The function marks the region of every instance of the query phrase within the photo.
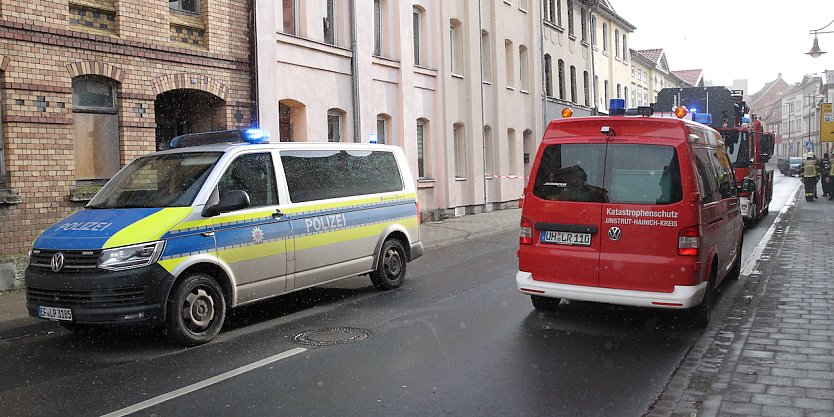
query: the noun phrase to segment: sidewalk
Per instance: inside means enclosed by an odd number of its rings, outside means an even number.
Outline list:
[[[509,209],[453,218],[442,221],[425,223],[420,225],[421,240],[426,248],[468,239],[474,237],[507,229],[518,228],[520,220],[520,209]],[[0,341],[58,328],[58,323],[29,317],[25,305],[25,291],[18,290],[11,292],[0,294]]]
[[[734,294],[726,320],[712,324],[700,337],[647,415],[653,417],[777,416],[782,417],[834,416],[834,277],[830,262],[834,255],[834,203],[823,198],[807,203],[799,191],[797,203],[779,215],[784,218],[773,227],[773,238],[760,255],[758,263],[745,270],[741,279],[724,295]]]

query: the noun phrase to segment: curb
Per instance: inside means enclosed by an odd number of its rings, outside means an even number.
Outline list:
[[[32,318],[21,318],[8,321],[0,324],[0,341],[4,341],[21,337],[41,332],[57,329],[60,325],[54,321],[49,321]]]

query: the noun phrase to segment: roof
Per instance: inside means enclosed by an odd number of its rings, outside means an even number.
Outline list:
[[[652,62],[657,65],[660,59],[664,53],[664,51],[661,47],[661,49],[657,49],[637,50],[636,52],[646,58]]]
[[[692,69],[690,70],[682,70],[672,71],[672,74],[680,78],[687,83],[693,86],[700,86],[702,81],[703,73],[703,69]]]

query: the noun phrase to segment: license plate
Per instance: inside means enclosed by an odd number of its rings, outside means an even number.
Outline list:
[[[38,317],[45,319],[57,320],[68,321],[72,321],[72,313],[71,309],[67,308],[60,308],[40,306],[38,308]]]
[[[582,233],[558,231],[543,231],[541,235],[541,242],[546,243],[550,243],[563,245],[584,246],[591,246],[591,233]]]

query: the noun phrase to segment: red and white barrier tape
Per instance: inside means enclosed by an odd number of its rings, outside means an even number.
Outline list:
[[[485,176],[493,178],[510,179],[527,179],[530,178],[526,176],[512,175],[487,175]]]

